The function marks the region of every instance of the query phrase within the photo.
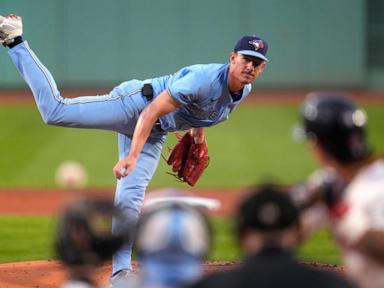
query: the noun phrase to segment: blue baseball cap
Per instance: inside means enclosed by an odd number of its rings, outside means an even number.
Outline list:
[[[255,35],[250,35],[252,36],[243,36],[236,44],[234,48],[234,52],[239,53],[244,55],[248,55],[256,57],[268,62],[269,62],[268,58],[266,58],[267,51],[268,49],[268,45],[266,41]]]

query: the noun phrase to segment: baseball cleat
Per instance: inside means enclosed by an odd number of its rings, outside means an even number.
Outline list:
[[[110,278],[109,282],[110,286],[110,288],[117,288],[134,287],[138,287],[138,283],[135,283],[138,281],[137,277],[133,274],[131,270],[125,269],[123,269],[118,272]]]
[[[0,44],[6,44],[6,45],[10,44],[14,41],[14,37],[15,38],[22,35],[22,18],[18,16],[12,14],[7,16],[1,16],[0,14]]]

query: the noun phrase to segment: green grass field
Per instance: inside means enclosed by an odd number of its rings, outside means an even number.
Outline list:
[[[0,258],[0,263],[37,260],[51,259],[55,258],[53,246],[56,227],[56,218],[39,216],[30,217],[12,216],[0,216],[0,245],[1,249]],[[233,231],[234,225],[232,219],[224,218],[211,218],[213,230],[214,239],[209,259],[214,260],[240,260],[242,256],[238,244],[235,233]],[[341,263],[340,255],[328,232],[324,230],[317,233],[302,246],[298,253],[299,259],[308,261],[319,261],[325,263],[330,263],[337,264]]]
[[[307,175],[317,167],[309,154],[304,143],[295,142],[291,135],[292,128],[298,121],[298,106],[258,105],[242,107],[233,113],[231,120],[206,130],[211,158],[211,164],[196,187],[241,187],[253,185],[265,180],[271,180],[286,184],[293,184],[304,180]],[[75,160],[81,162],[86,168],[89,175],[89,187],[113,187],[115,182],[111,170],[117,159],[117,135],[111,132],[51,127],[43,124],[35,106],[25,106],[0,106],[0,149],[1,153],[0,170],[0,187],[55,187],[54,172],[57,166],[65,160]],[[0,216],[0,262],[10,262],[53,258],[52,245],[55,223],[55,219],[46,217]],[[299,250],[300,259],[334,263],[340,263],[340,256],[327,231],[320,231]],[[215,235],[215,245],[211,255],[211,259],[232,260],[240,258],[229,219],[213,219]],[[376,151],[384,151],[384,106],[365,105],[369,118],[369,139]],[[162,160],[150,187],[186,187],[165,173],[169,169]],[[170,134],[164,147],[171,146],[177,139]]]
[[[290,184],[303,180],[316,166],[306,148],[306,144],[294,142],[291,132],[298,119],[298,106],[259,105],[242,107],[233,113],[230,120],[206,130],[211,158],[210,165],[196,187],[245,187],[264,180],[275,180],[283,183]],[[113,132],[66,128],[44,125],[35,106],[0,106],[0,124],[1,134],[0,149],[1,153],[0,170],[0,187],[54,187],[54,171],[60,163],[68,159],[81,162],[87,169],[89,176],[89,186],[113,187],[115,181],[111,171],[117,159],[117,135]],[[384,106],[366,106],[369,116],[369,138],[379,152],[384,150]],[[162,159],[150,186],[155,187],[184,186],[167,174],[169,168]],[[177,138],[170,134],[163,153],[168,154],[166,147],[171,147]]]

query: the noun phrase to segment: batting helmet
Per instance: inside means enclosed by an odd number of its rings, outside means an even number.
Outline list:
[[[119,212],[110,201],[105,200],[87,199],[82,199],[68,206],[60,216],[58,224],[55,247],[59,259],[68,265],[82,265],[86,264],[97,265],[110,258],[121,246],[124,242],[126,235],[112,235],[111,230],[111,220],[112,216],[121,217]]]
[[[345,95],[334,93],[317,93],[309,93],[306,100],[302,106],[301,113],[303,120],[304,131],[307,137],[316,141],[335,159],[340,162],[346,164],[354,162],[366,158],[370,153],[369,145],[366,143],[365,132],[365,127],[367,120],[366,114],[354,104],[350,98]]]

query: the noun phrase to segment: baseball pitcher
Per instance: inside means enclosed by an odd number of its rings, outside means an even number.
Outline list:
[[[113,169],[117,182],[115,197],[115,205],[122,209],[127,218],[137,219],[143,201],[145,190],[154,173],[159,161],[163,143],[168,132],[183,130],[190,134],[192,141],[187,141],[186,152],[177,153],[182,159],[169,159],[169,163],[180,178],[193,185],[201,174],[193,171],[204,169],[207,164],[207,152],[204,128],[212,126],[226,120],[231,112],[247,97],[251,90],[251,84],[263,71],[268,61],[266,55],[268,47],[267,42],[256,36],[244,36],[237,43],[229,57],[229,63],[221,64],[192,65],[181,69],[173,74],[142,81],[132,80],[122,83],[104,96],[86,96],[70,99],[62,97],[50,72],[41,62],[22,37],[22,20],[20,16],[10,15],[5,17],[0,16],[0,42],[9,48],[9,54],[16,67],[30,88],[44,122],[48,124],[67,127],[111,130],[118,133],[119,161]],[[128,243],[125,247],[114,255],[111,283],[116,278],[129,274],[131,267],[131,243]],[[118,233],[123,227],[116,219],[113,224],[113,230]]]

